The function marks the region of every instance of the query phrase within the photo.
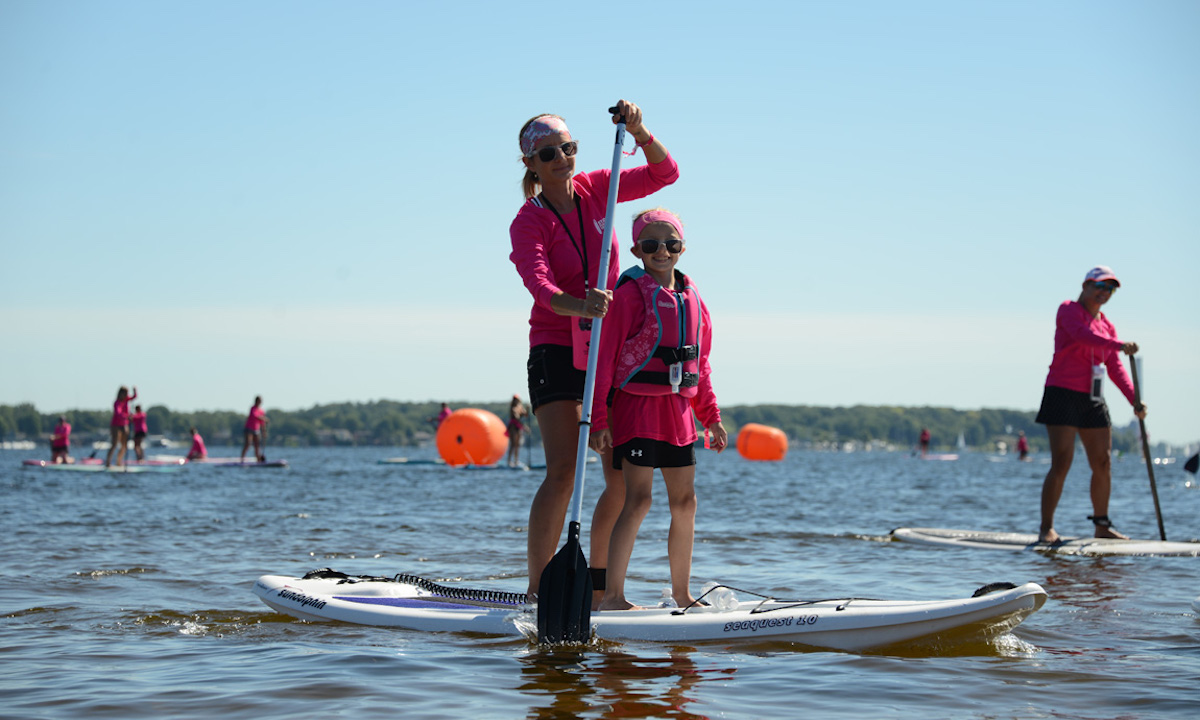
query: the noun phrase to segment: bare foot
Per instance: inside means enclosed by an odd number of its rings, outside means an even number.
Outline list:
[[[683,608],[689,607],[696,603],[695,599],[689,593],[681,598],[680,596],[674,596],[674,599],[678,607]]]
[[[642,609],[642,607],[634,605],[622,597],[603,601],[597,609],[601,611],[616,611]]]
[[[1055,530],[1052,527],[1051,529],[1040,533],[1038,537],[1038,543],[1053,544],[1059,542],[1061,538]]]
[[[1111,527],[1096,526],[1094,534],[1094,537],[1099,538],[1121,539],[1126,540],[1130,539],[1127,535],[1123,534]]]

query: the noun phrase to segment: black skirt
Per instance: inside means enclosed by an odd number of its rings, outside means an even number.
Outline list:
[[[1076,391],[1054,386],[1046,386],[1039,411],[1035,421],[1040,424],[1088,429],[1111,427],[1111,420],[1105,400],[1094,401],[1089,393]]]

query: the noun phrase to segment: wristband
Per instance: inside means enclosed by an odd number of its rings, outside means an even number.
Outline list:
[[[636,142],[636,147],[645,147],[653,143],[655,140],[654,135],[650,134],[648,139],[644,142]]]

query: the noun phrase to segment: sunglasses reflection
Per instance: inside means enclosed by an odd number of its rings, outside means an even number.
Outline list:
[[[547,696],[550,704],[531,708],[527,717],[539,720],[579,716],[610,718],[677,718],[685,720],[708,720],[708,716],[690,711],[687,707],[695,702],[695,688],[701,682],[729,680],[736,671],[735,667],[699,669],[686,652],[672,652],[667,655],[634,655],[614,649],[596,651],[591,649],[582,653],[577,650],[550,651],[538,650],[521,658],[524,683],[518,688],[533,700],[538,696]]]

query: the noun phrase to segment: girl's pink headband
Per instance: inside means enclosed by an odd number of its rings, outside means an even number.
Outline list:
[[[684,234],[682,224],[678,217],[673,213],[666,210],[657,209],[646,212],[640,215],[634,219],[632,231],[633,241],[636,244],[643,229],[650,223],[659,222],[667,223],[674,227],[680,239],[684,239]]]
[[[541,139],[547,136],[560,133],[570,137],[570,133],[565,123],[561,118],[551,115],[542,115],[530,122],[523,133],[520,142],[522,152],[525,157],[533,156],[535,144]]]

